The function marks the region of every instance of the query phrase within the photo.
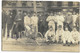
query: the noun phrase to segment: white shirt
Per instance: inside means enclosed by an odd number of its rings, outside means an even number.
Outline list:
[[[24,25],[30,25],[30,23],[31,19],[27,16],[25,16],[24,19]]]
[[[64,30],[63,29],[61,30],[57,30],[56,32],[56,36],[63,36]]]
[[[39,25],[38,24],[38,17],[36,16],[32,16],[31,19],[31,24],[33,24],[35,26]]]
[[[53,16],[48,16],[46,20],[46,21],[50,22],[48,21],[54,21],[55,19],[55,17]]]
[[[50,36],[54,36],[55,34],[56,33],[52,30],[53,31],[48,30],[45,35],[45,37]]]
[[[80,36],[78,31],[72,31],[71,34],[73,38],[78,38]]]
[[[55,26],[55,25],[54,21],[49,21],[48,26]]]
[[[60,15],[61,16],[56,16],[58,26],[61,25],[63,25],[64,20],[64,16]]]
[[[66,39],[72,38],[71,37],[70,31],[64,31],[64,33],[62,37]]]
[[[73,21],[73,23],[75,23],[77,19],[78,16],[76,15],[72,15]]]

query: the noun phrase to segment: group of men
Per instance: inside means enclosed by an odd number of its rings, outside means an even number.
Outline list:
[[[3,16],[2,14],[3,18],[2,17],[3,21],[3,33],[7,39],[8,37],[13,38],[15,36],[17,37],[15,38],[20,38],[24,35],[20,34],[23,32],[21,31],[25,31],[25,36],[29,36],[29,34],[31,34],[35,33],[35,34],[33,38],[34,38],[38,35],[37,34],[39,30],[43,35],[43,36],[46,40],[47,41],[51,41],[56,42],[54,41],[59,42],[64,42],[62,43],[66,44],[66,40],[69,44],[70,42],[74,43],[78,43],[79,41],[78,37],[80,36],[78,31],[77,31],[79,28],[79,14],[74,12],[73,13],[71,12],[67,12],[66,15],[65,15],[60,12],[52,13],[54,12],[52,12],[48,14],[44,14],[44,13],[36,15],[38,14],[36,13],[35,12],[31,14],[27,12],[24,13],[24,16],[21,10],[18,10],[18,11],[16,14],[13,10],[14,13],[11,12],[13,11],[9,11],[9,14],[8,12],[4,12],[4,9],[3,11]],[[6,31],[8,32],[5,32]]]
[[[6,11],[6,13],[3,9],[3,16],[2,14],[3,18],[2,17],[3,23],[2,21],[3,25],[2,27],[3,31],[3,35],[6,35],[4,37],[8,38],[12,38],[17,37],[15,38],[20,38],[24,35],[22,35],[22,31],[26,31],[25,32],[26,37],[27,36],[29,31],[29,34],[33,32],[35,28],[35,32],[39,31],[38,30],[37,26],[38,28],[38,16],[37,18],[36,13],[32,13],[34,14],[30,17],[30,15],[29,14],[25,12],[23,15],[23,12],[20,10],[18,10],[17,13],[13,13],[12,10]],[[14,14],[15,14],[15,15],[14,16]]]
[[[78,44],[80,40],[79,41],[80,33],[77,31],[77,26],[79,26],[76,22],[76,21],[78,21],[77,19],[79,19],[78,15],[74,11],[72,15],[71,12],[68,12],[68,15],[66,16],[63,15],[61,12],[58,12],[58,14],[55,14],[53,15],[53,13],[50,13],[50,14],[46,20],[48,22],[48,27],[49,27],[48,31],[45,34],[46,41],[53,41],[53,42],[62,43],[65,45],[66,43],[68,43],[68,45],[70,45],[70,43],[73,43],[73,44]],[[58,28],[55,30],[56,27]],[[57,26],[55,27],[55,26]]]
[[[29,35],[34,34],[30,37],[34,39],[35,39],[36,35],[37,37],[38,29],[38,18],[36,14],[37,13],[33,13],[33,14],[30,18],[28,13],[25,13],[26,16],[24,16],[24,22],[25,34],[27,36],[31,36]]]

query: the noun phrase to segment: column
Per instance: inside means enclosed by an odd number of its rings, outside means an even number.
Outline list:
[[[79,8],[79,33],[80,31],[80,7]],[[80,3],[78,4],[80,5]]]
[[[34,12],[38,13],[37,12],[36,5],[36,1],[33,1]]]

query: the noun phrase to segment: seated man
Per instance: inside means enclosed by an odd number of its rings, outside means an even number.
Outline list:
[[[53,41],[54,43],[55,39],[55,32],[53,30],[52,26],[50,26],[48,31],[47,31],[45,35],[46,41]]]
[[[79,40],[79,33],[74,26],[72,33],[71,31],[71,34],[74,41],[71,43],[75,44],[78,44]]]
[[[61,43],[62,42],[62,38],[64,31],[65,30],[63,30],[61,25],[59,25],[56,32],[56,39],[57,43]]]
[[[64,33],[62,37],[63,44],[65,47],[66,44],[66,40],[68,44],[68,47],[72,41],[74,41],[72,37],[70,32],[66,26]]]

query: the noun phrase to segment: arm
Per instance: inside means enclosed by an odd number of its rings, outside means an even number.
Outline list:
[[[49,15],[46,20],[48,22],[50,20]]]
[[[24,17],[24,26],[26,23],[26,17]]]
[[[48,30],[45,34],[45,38],[46,38],[48,34]]]

